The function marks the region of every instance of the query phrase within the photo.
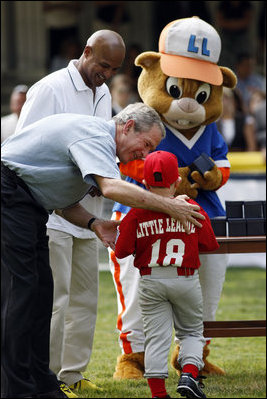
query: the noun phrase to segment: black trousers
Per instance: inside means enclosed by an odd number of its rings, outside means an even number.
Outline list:
[[[12,171],[2,165],[1,170],[1,214],[2,234],[1,247],[2,251],[1,262],[1,348],[2,355],[1,370],[1,398],[28,396],[43,392],[50,392],[58,389],[58,382],[56,376],[49,368],[49,356],[50,324],[52,312],[53,296],[53,283],[52,272],[49,264],[48,239],[46,232],[46,224],[48,217],[46,210],[35,201],[25,183]]]

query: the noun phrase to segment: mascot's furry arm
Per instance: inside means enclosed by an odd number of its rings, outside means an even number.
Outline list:
[[[215,165],[214,166],[211,170],[204,173],[204,178],[198,171],[194,171],[190,174],[192,178],[196,183],[192,185],[196,188],[200,188],[204,190],[206,190],[215,191],[221,187],[226,183],[229,178],[230,174],[230,168],[220,168]]]

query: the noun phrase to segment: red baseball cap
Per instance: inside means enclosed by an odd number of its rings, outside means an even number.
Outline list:
[[[151,153],[145,158],[144,167],[144,179],[146,180],[147,184],[153,187],[165,187],[169,188],[171,184],[178,180],[179,175],[178,168],[178,161],[175,155],[169,152],[163,151],[156,151]]]

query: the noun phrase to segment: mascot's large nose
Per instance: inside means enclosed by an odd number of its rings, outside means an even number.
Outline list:
[[[178,104],[181,110],[187,113],[192,113],[196,111],[198,109],[199,105],[197,101],[191,98],[182,98],[178,100]]]

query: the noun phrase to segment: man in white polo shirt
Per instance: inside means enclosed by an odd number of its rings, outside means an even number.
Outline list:
[[[49,218],[47,225],[49,238],[50,260],[54,281],[54,296],[50,343],[50,367],[62,382],[73,389],[81,392],[85,389],[97,389],[96,385],[87,379],[83,378],[82,372],[86,370],[91,355],[96,321],[98,293],[98,257],[97,238],[93,232],[70,223],[54,212]],[[113,76],[121,66],[125,55],[125,47],[124,42],[120,35],[115,32],[107,30],[102,30],[94,33],[88,40],[83,53],[78,60],[71,60],[68,67],[50,74],[33,85],[28,92],[26,102],[22,110],[15,133],[19,133],[21,129],[42,118],[50,115],[62,113],[72,113],[96,116],[109,120],[112,112],[111,96],[105,81]],[[92,191],[92,196],[87,194],[81,202],[85,208],[95,215],[100,216],[102,211],[103,197],[95,197],[96,193]],[[61,387],[70,398],[78,396],[62,383]]]

